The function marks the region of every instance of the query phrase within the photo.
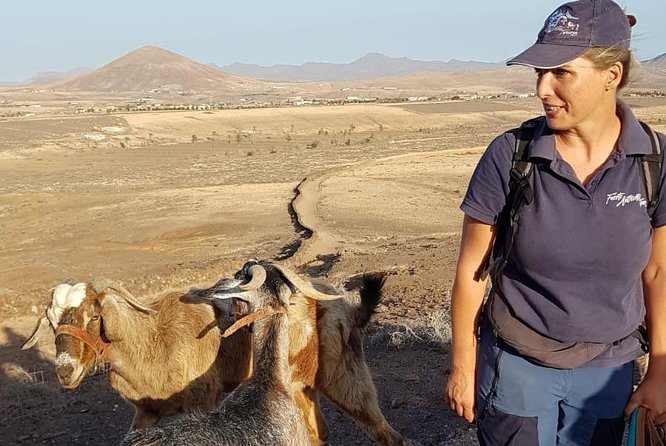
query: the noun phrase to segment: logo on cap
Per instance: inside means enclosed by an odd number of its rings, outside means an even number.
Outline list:
[[[561,7],[552,13],[548,18],[539,36],[539,41],[551,34],[556,33],[563,37],[574,37],[578,35],[579,23],[579,18],[572,15],[570,7]]]

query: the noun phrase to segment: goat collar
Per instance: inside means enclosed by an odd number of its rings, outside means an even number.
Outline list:
[[[95,338],[88,332],[72,325],[59,325],[55,332],[56,337],[64,334],[69,335],[83,342],[95,352],[96,357],[95,364],[103,364],[106,360],[112,344],[104,340],[99,335]]]
[[[253,323],[256,319],[278,313],[285,314],[289,311],[285,308],[275,309],[271,307],[264,307],[245,316],[235,322],[234,324],[230,326],[223,332],[222,337],[226,338],[230,336],[234,333],[241,328]]]

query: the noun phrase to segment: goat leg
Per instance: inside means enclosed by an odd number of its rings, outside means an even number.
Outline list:
[[[292,385],[292,391],[295,403],[302,415],[307,427],[308,433],[311,439],[313,445],[321,446],[324,445],[329,436],[329,430],[321,412],[318,394],[316,390],[309,386],[299,385],[295,381]]]
[[[403,437],[390,426],[384,417],[379,406],[376,389],[365,359],[362,345],[363,341],[363,330],[354,328],[351,332],[347,343],[337,352],[329,344],[319,357],[320,367],[316,379],[316,388],[324,395],[352,418],[359,427],[376,443],[385,446],[403,446],[409,444]]]
[[[150,428],[156,426],[159,421],[161,417],[156,413],[152,411],[136,406],[135,408],[135,412],[130,429],[130,431],[137,429],[141,429]]]

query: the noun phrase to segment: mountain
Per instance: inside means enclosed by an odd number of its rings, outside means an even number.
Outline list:
[[[153,46],[144,46],[125,55],[95,70],[77,77],[50,85],[49,87],[56,90],[77,91],[117,92],[146,91],[154,89],[163,89],[185,91],[239,90],[262,86],[261,82],[232,75],[191,60],[178,54]]]
[[[88,68],[81,67],[70,70],[66,72],[61,72],[51,71],[38,73],[34,75],[22,83],[27,85],[36,84],[42,84],[49,83],[61,80],[70,79],[93,71],[92,69]]]
[[[300,65],[281,65],[265,66],[237,63],[217,68],[226,72],[248,77],[276,81],[330,81],[355,80],[404,75],[422,72],[454,72],[493,69],[500,67],[501,63],[490,63],[470,61],[451,60],[447,62],[439,61],[425,61],[413,60],[405,57],[395,58],[378,53],[370,53],[352,62],[345,64],[310,62]]]
[[[349,81],[353,81],[355,87],[365,84],[370,90],[379,86],[394,87],[405,84],[401,79],[408,81],[418,78],[421,85],[429,83],[428,78],[436,79],[433,89],[440,89],[444,86],[502,86],[511,91],[522,91],[526,82],[531,91],[533,87],[533,71],[528,70],[515,78],[517,71],[509,71],[510,75],[504,75],[507,70],[503,62],[493,63],[453,60],[447,61],[420,61],[404,57],[395,58],[376,53],[370,53],[348,64],[308,62],[302,65],[274,65],[270,67],[237,63],[223,67],[202,64],[170,51],[152,46],[145,46],[129,53],[95,70],[78,69],[63,73],[42,73],[23,83],[0,83],[0,87],[11,87],[29,84],[61,91],[120,92],[147,92],[152,91],[170,94],[209,92],[225,98],[245,96],[249,94],[260,96],[279,94],[297,96],[303,93],[303,88],[322,91],[322,83],[328,83],[336,91],[349,86]],[[641,89],[663,89],[666,84],[666,52],[652,59],[642,62],[636,73],[637,82],[631,82],[635,87]],[[273,81],[299,81],[298,83],[278,85],[257,79],[269,79]],[[307,80],[314,83],[309,87]]]
[[[664,68],[666,68],[666,53],[663,53],[651,59],[644,61],[640,62],[643,64],[654,66],[658,66]]]
[[[666,52],[648,60],[641,61],[634,75],[632,71],[632,78],[628,86],[643,90],[659,90],[664,91],[666,88]]]

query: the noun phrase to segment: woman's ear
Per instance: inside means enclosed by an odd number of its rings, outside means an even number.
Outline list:
[[[624,68],[622,62],[614,62],[606,71],[606,83],[605,87],[606,91],[613,89],[617,89],[623,77]]]

